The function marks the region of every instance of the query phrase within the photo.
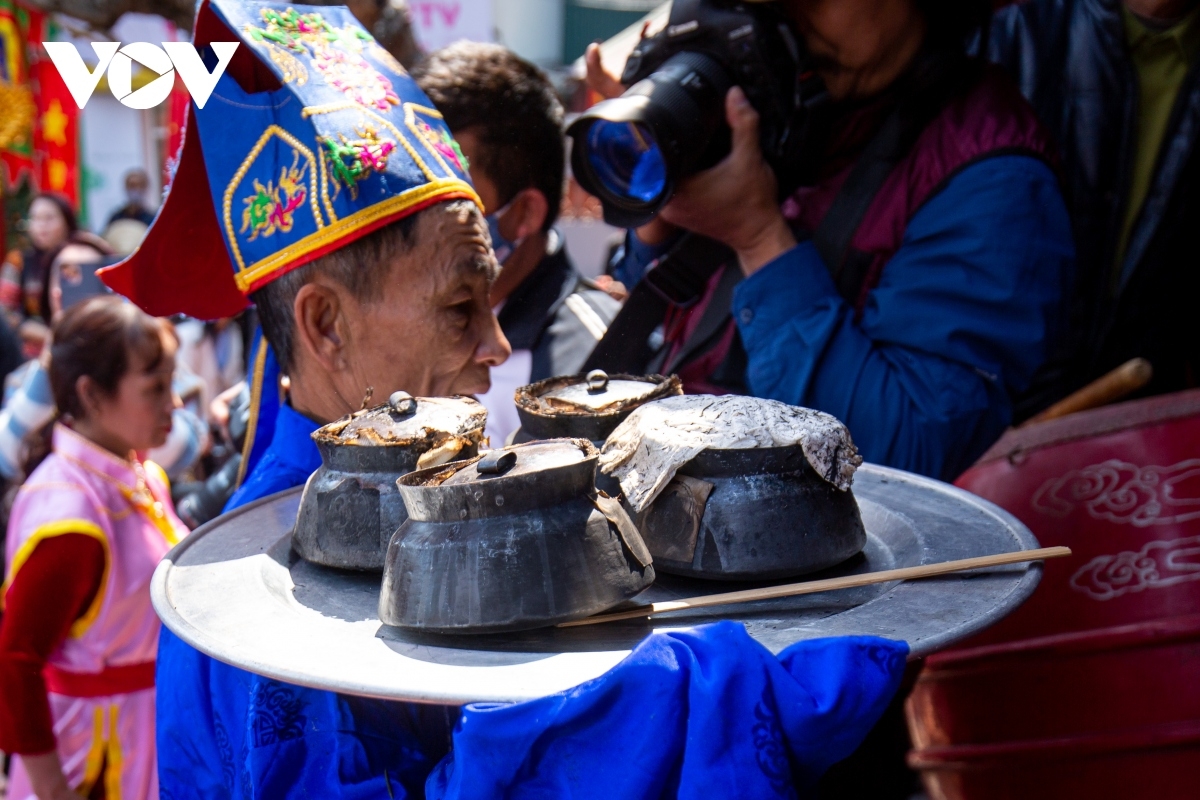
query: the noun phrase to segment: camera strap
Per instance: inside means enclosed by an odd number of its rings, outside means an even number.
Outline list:
[[[666,253],[650,265],[645,274],[632,291],[605,334],[589,356],[580,373],[585,373],[593,369],[603,369],[610,373],[638,374],[644,370],[655,354],[649,343],[652,333],[663,322],[670,307],[686,308],[697,302],[703,295],[709,280],[722,264],[729,263],[735,256],[730,249],[710,239],[685,232]]]
[[[851,241],[883,184],[904,155],[901,146],[907,130],[903,116],[898,108],[888,115],[880,129],[870,141],[850,172],[812,236],[814,246],[829,270],[843,297],[852,298],[857,292],[857,284],[863,278],[853,269],[846,269]]]
[[[866,259],[849,258],[853,237],[880,188],[954,91],[970,82],[972,73],[958,61],[931,52],[916,65],[898,102],[858,159],[813,236],[814,244],[844,297],[852,299],[857,295],[869,263]],[[665,255],[656,260],[633,290],[606,333],[589,356],[581,372],[600,368],[612,373],[641,374],[657,355],[648,342],[653,332],[662,323],[670,307],[687,308],[701,299],[709,280],[723,264],[736,263],[734,251],[716,241],[686,232]],[[729,319],[728,301],[724,301],[721,320]],[[688,355],[683,353],[669,368],[676,368]],[[684,344],[690,355],[697,349],[693,344]],[[711,325],[700,326],[707,333]]]
[[[941,110],[954,92],[969,82],[972,71],[955,60],[929,53],[918,63],[907,81],[906,89],[854,165],[827,212],[812,235],[814,245],[835,281],[841,295],[851,302],[858,296],[870,259],[851,257],[851,243],[869,208],[888,177],[909,152],[923,130]]]

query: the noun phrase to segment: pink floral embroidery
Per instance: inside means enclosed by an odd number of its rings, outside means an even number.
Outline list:
[[[293,54],[308,54],[316,68],[328,84],[356,103],[383,111],[401,102],[390,81],[361,56],[364,43],[373,41],[369,35],[352,24],[340,29],[333,28],[318,12],[301,14],[289,7],[284,13],[267,8],[261,11],[262,27],[247,26],[246,31],[251,39],[267,48],[272,60],[283,70],[285,83],[295,81],[301,86],[307,81],[307,73],[295,58],[288,58],[278,47]]]
[[[454,164],[461,171],[465,173],[469,170],[468,162],[459,145],[444,129],[440,131],[436,130],[422,119],[417,118],[416,122],[423,139],[435,150]]]
[[[388,158],[397,146],[394,141],[380,137],[375,127],[366,125],[355,130],[360,138],[351,140],[339,133],[338,139],[327,135],[320,140],[326,151],[334,178],[335,193],[341,185],[345,185],[351,192],[351,199],[356,198],[357,182],[364,179],[373,172],[382,172],[386,170]]]

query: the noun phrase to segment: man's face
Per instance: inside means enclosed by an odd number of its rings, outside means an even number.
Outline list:
[[[417,397],[485,393],[490,386],[489,369],[506,361],[511,350],[488,303],[489,288],[497,269],[481,214],[473,205],[443,203],[421,212],[416,228],[416,246],[396,258],[377,298],[349,310],[348,377],[356,386],[345,390],[363,392],[368,385],[374,388],[373,403],[383,402],[395,390],[404,390]]]
[[[125,189],[128,198],[135,201],[143,200],[149,188],[148,178],[144,173],[134,172],[126,176],[125,181]]]
[[[832,96],[836,99],[871,96],[887,87],[916,51],[924,35],[924,22],[913,0],[785,0],[782,7],[801,33]]]

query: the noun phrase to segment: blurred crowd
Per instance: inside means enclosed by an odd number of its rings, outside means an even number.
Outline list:
[[[626,233],[600,280],[582,276],[555,226],[565,187],[564,105],[542,71],[498,45],[460,43],[427,56],[412,74],[452,132],[487,216],[462,200],[434,205],[255,289],[252,310],[223,320],[154,319],[107,291],[96,273],[134,251],[156,213],[139,170],[126,176],[127,203],[109,217],[100,236],[80,228],[71,205],[52,193],[35,196],[26,217],[24,246],[8,254],[0,272],[1,473],[8,533],[7,610],[0,633],[0,748],[27,755],[14,783],[43,797],[104,796],[84,759],[68,762],[71,732],[56,727],[60,764],[50,726],[78,711],[55,699],[54,674],[90,671],[89,654],[72,650],[80,624],[152,663],[158,628],[147,601],[126,606],[146,630],[121,630],[111,604],[92,614],[112,577],[106,565],[114,548],[142,548],[150,565],[181,535],[236,505],[303,482],[319,460],[307,434],[357,408],[368,395],[475,393],[488,408],[491,444],[508,442],[519,427],[512,392],[533,381],[602,367],[610,372],[679,374],[688,393],[748,393],[827,411],[845,421],[866,459],[952,481],[1004,432],[1136,356],[1151,362],[1154,376],[1138,393],[1168,393],[1197,385],[1200,347],[1189,312],[1200,275],[1186,249],[1197,204],[1200,8],[1195,0],[1034,0],[993,13],[988,0],[787,0],[781,4],[815,57],[835,110],[810,179],[783,198],[758,146],[760,116],[736,87],[724,101],[732,150],[716,167],[687,179],[659,218]],[[247,365],[259,326],[279,362],[283,402],[269,451],[247,475],[242,452],[254,423]],[[224,769],[203,745],[178,742],[159,758],[173,797],[191,796],[187,782]],[[592,47],[587,56],[589,90],[604,98],[626,91]],[[155,708],[130,699],[127,749],[151,740]],[[192,710],[209,695],[180,680],[158,704]],[[122,529],[121,502],[138,512],[139,532]],[[179,674],[202,669],[177,652]],[[473,252],[486,231],[491,251]],[[130,676],[130,698],[146,687]]]

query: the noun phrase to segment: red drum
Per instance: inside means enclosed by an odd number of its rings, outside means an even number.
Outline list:
[[[915,749],[909,757],[933,798],[1195,797],[1200,749],[1200,391],[1190,391],[1085,412],[1008,433],[955,483],[1000,505],[1024,522],[1045,546],[1067,545],[1075,555],[1045,563],[1042,584],[1025,604],[995,626],[957,648],[929,657],[906,706]]]

